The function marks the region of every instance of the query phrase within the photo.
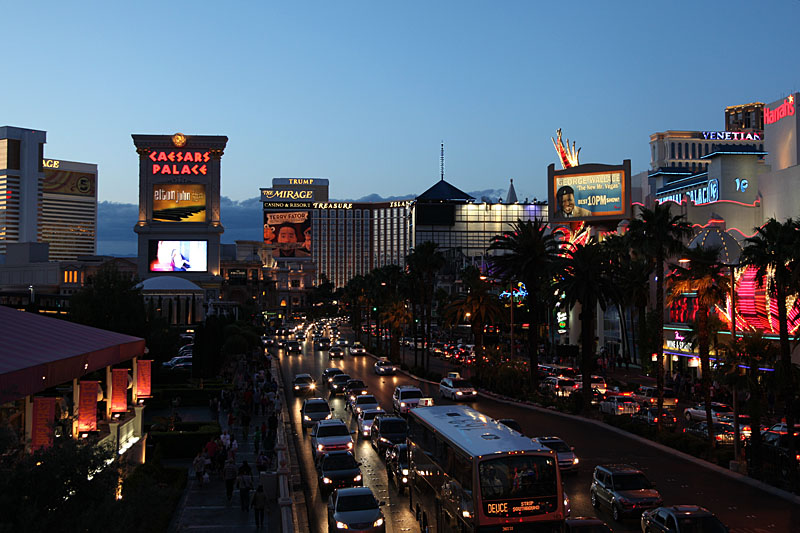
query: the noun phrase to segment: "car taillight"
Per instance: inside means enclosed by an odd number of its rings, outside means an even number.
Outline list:
[[[654,422],[658,423],[656,422],[658,422],[658,417],[654,417]]]
[[[717,441],[721,441],[723,437],[723,435],[721,434],[717,434],[716,436],[715,434],[715,438]]]
[[[618,410],[622,411],[624,408],[624,406],[623,405],[619,405],[618,408]]]

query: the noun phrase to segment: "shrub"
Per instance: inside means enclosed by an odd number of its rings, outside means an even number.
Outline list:
[[[209,421],[191,423],[176,423],[176,431],[156,431],[148,433],[148,440],[158,451],[161,457],[166,459],[185,458],[192,458],[209,440],[222,433],[219,424]],[[183,424],[191,428],[188,424],[196,425],[198,427],[185,430],[181,428]]]

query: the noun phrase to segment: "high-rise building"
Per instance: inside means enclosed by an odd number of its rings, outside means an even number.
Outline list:
[[[746,104],[725,107],[725,121],[726,131],[740,131],[761,132],[764,128],[764,103],[760,102],[755,102]]]
[[[680,168],[691,173],[707,171],[710,161],[706,156],[720,150],[728,149],[732,147],[742,147],[752,151],[762,151],[764,147],[764,137],[762,131],[739,130],[719,131],[670,131],[653,133],[650,137],[651,157],[651,170]]]
[[[42,204],[42,183],[44,175],[43,162],[44,145],[46,141],[46,132],[9,126],[0,127],[0,256],[5,256],[7,242],[40,242],[42,237],[40,219]]]
[[[44,171],[42,207],[40,216],[41,240],[49,243],[49,257],[50,261],[74,260],[83,255],[92,255],[96,254],[97,230],[97,165],[61,160],[45,159],[43,163]]]

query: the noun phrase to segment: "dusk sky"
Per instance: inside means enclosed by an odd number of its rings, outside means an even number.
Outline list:
[[[235,202],[253,198],[276,177],[329,177],[333,199],[356,199],[372,193],[387,196],[419,194],[439,179],[439,142],[446,144],[446,179],[465,191],[504,188],[513,177],[519,197],[545,197],[546,166],[557,159],[550,140],[558,127],[581,148],[581,162],[618,163],[630,157],[634,173],[648,168],[649,134],[670,129],[722,130],[724,106],[755,101],[772,102],[800,88],[800,73],[788,59],[796,55],[799,1],[541,2],[532,1],[320,2],[189,2],[62,3],[15,2],[3,4],[3,103],[0,124],[47,130],[46,156],[99,164],[99,200],[126,203],[138,202],[137,158],[130,135],[135,133],[228,135],[229,141],[222,163],[222,194]]]

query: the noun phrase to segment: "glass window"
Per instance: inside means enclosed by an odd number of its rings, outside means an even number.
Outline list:
[[[523,455],[518,455],[483,461],[479,466],[479,474],[482,497],[487,500],[494,500],[510,498],[523,498],[543,496],[551,496],[557,494],[555,461],[552,457]]]

